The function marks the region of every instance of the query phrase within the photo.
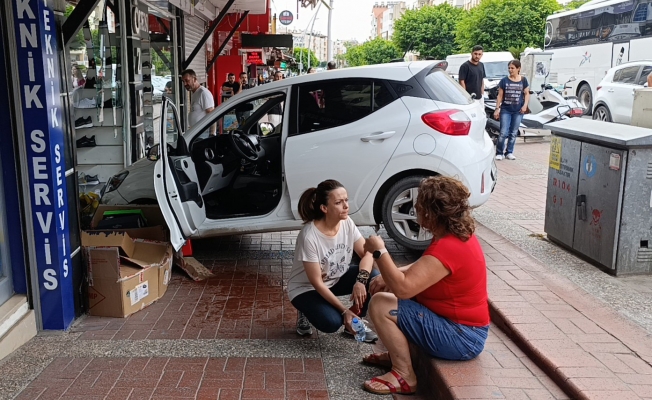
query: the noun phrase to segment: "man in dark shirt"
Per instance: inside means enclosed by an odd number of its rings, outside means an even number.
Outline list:
[[[240,75],[240,84],[241,90],[250,89],[251,87],[248,82],[249,81],[247,72],[241,72]]]
[[[235,82],[235,73],[229,73],[227,79],[228,79],[222,86],[222,103],[234,95],[240,92],[241,88],[240,82]]]
[[[459,84],[471,95],[475,95],[474,100],[482,100],[484,95],[484,83],[485,73],[484,66],[480,61],[483,54],[483,47],[479,45],[475,45],[472,50],[471,59],[462,64],[459,71]]]

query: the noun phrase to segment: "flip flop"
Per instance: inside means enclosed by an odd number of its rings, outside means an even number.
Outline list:
[[[376,353],[363,357],[363,362],[367,364],[379,366],[387,368],[391,368],[392,364],[391,360],[380,359],[380,355],[381,356],[389,353],[387,352],[383,353]]]
[[[384,385],[389,389],[385,390],[379,390],[372,387],[367,384],[367,382],[364,383],[364,389],[371,393],[384,395],[389,394],[412,394],[416,393],[416,387],[412,387],[397,373],[394,370],[390,370],[391,374],[396,378],[400,386],[400,391],[391,383],[382,379],[375,377],[370,380],[370,384],[376,382]]]

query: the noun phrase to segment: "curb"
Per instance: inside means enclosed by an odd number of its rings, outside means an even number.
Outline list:
[[[584,400],[590,400],[583,391],[570,381],[563,373],[559,372],[557,366],[548,358],[544,355],[521,334],[508,319],[493,303],[489,298],[490,320],[505,333],[530,359],[568,395],[573,399]]]

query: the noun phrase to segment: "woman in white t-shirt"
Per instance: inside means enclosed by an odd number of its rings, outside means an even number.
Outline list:
[[[322,181],[316,188],[310,188],[303,193],[299,201],[299,212],[305,224],[297,238],[292,270],[288,282],[288,296],[294,306],[298,311],[297,333],[301,335],[312,334],[311,322],[320,332],[334,333],[344,324],[345,332],[352,333],[351,322],[355,316],[365,316],[370,298],[368,293],[370,281],[379,273],[373,269],[373,255],[364,251],[365,240],[349,216],[348,195],[342,184],[334,180]],[[336,297],[350,294],[353,306],[348,308]],[[367,342],[374,342],[378,335],[367,329]],[[359,265],[350,264],[354,250],[361,259]]]

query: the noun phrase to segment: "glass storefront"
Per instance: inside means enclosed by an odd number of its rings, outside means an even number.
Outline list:
[[[13,295],[13,289],[11,273],[11,266],[9,258],[8,232],[5,213],[4,196],[4,189],[2,181],[2,166],[0,162],[0,305],[2,304]]]

